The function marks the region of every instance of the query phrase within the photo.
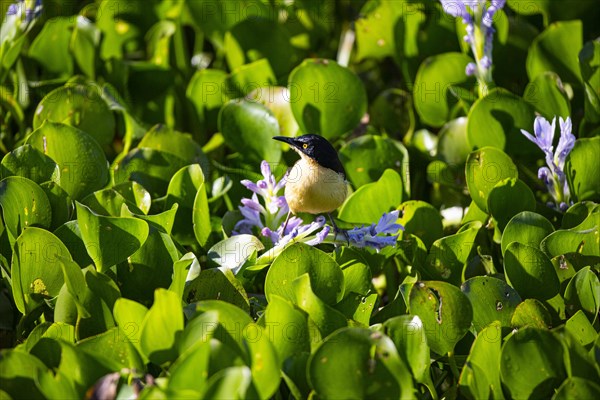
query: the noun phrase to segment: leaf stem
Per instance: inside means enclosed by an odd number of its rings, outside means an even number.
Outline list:
[[[450,351],[448,354],[449,363],[452,373],[454,376],[457,382],[458,382],[460,374],[458,370],[458,369],[454,355],[454,350]]]

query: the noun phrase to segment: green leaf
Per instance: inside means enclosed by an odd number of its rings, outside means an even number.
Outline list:
[[[212,69],[202,69],[196,71],[189,82],[186,91],[186,98],[191,102],[196,114],[199,124],[198,130],[202,131],[207,131],[212,134],[218,130],[217,125],[218,114],[221,107],[228,98],[225,90],[225,80],[228,74],[222,70]]]
[[[134,181],[141,185],[155,198],[161,197],[165,195],[168,187],[169,181],[176,172],[190,163],[180,157],[168,152],[149,148],[136,148],[130,152],[115,166],[114,175],[114,180],[116,184],[124,183],[128,181]]]
[[[160,124],[150,129],[144,136],[138,145],[139,148],[148,148],[169,153],[182,159],[189,164],[196,163],[201,165],[203,171],[208,171],[210,167],[210,163],[207,157],[204,153],[200,145],[194,141],[190,135],[178,132],[164,125]]]
[[[392,88],[383,91],[375,98],[369,108],[370,124],[394,137],[399,139],[412,134],[415,126],[415,118],[411,94],[400,89]]]
[[[145,316],[141,326],[140,341],[140,348],[145,356],[153,362],[160,365],[173,360],[177,357],[176,339],[178,332],[182,331],[184,327],[183,312],[181,305],[181,301],[174,292],[163,289],[156,289],[155,294],[154,303]]]
[[[400,357],[410,369],[416,381],[420,383],[432,385],[430,375],[430,350],[427,341],[423,324],[418,316],[410,315],[403,315],[390,318],[383,323],[384,333],[392,339],[398,352]]]
[[[467,186],[472,199],[479,208],[485,212],[488,212],[487,200],[490,193],[497,183],[507,178],[518,178],[517,168],[509,156],[497,148],[491,147],[485,147],[471,153],[467,159],[466,168],[466,172]]]
[[[67,192],[72,199],[78,200],[93,192],[102,188],[107,182],[109,177],[107,160],[102,149],[96,140],[85,132],[65,124],[46,121],[28,137],[27,143],[49,156],[57,163],[60,169],[60,175],[57,183]]]
[[[64,244],[68,249],[74,260],[80,267],[86,267],[93,264],[93,261],[87,252],[77,220],[72,220],[65,223],[55,230],[54,233]]]
[[[380,60],[386,57],[393,57],[397,54],[398,48],[402,43],[397,43],[396,33],[397,25],[409,15],[403,14],[403,3],[384,2],[366,2],[361,11],[358,19],[356,22],[357,62],[366,58],[372,58]]]
[[[230,237],[217,243],[209,249],[207,254],[209,259],[221,268],[231,270],[234,274],[238,272],[245,262],[257,252],[264,249],[264,246],[256,236],[244,234]]]
[[[398,208],[401,212],[401,216],[398,221],[404,228],[404,232],[416,235],[422,240],[426,248],[430,248],[434,241],[440,239],[443,235],[443,229],[442,218],[438,210],[428,203],[418,200],[409,200],[401,204]]]
[[[365,88],[361,81],[353,72],[331,60],[325,59],[306,59],[291,72],[288,81],[292,110],[302,132],[319,134],[330,140],[334,139],[356,127],[367,110],[367,98]]]
[[[468,156],[472,149],[468,141],[467,134],[467,118],[461,117],[447,122],[438,133],[438,144],[437,148],[438,156],[451,167],[462,166],[466,161]]]
[[[476,101],[471,108],[468,115],[467,130],[468,143],[473,148],[482,148],[486,146],[491,146],[515,155],[519,155],[537,153],[538,149],[524,137],[520,130],[524,129],[530,132],[535,116],[533,107],[523,99],[502,88],[494,88],[486,96]]]
[[[363,295],[367,295],[372,290],[372,275],[371,270],[363,256],[356,250],[345,246],[336,248],[333,254],[333,258],[342,270],[344,277],[344,296],[348,296],[352,293]]]
[[[209,374],[209,361],[211,349],[209,337],[208,340],[202,340],[192,349],[178,358],[169,369],[168,391],[180,391],[185,390],[194,391],[194,394],[199,397],[201,392],[205,387],[207,378]]]
[[[59,256],[59,261],[64,277],[64,281],[68,291],[71,295],[77,307],[78,315],[82,318],[88,318],[91,316],[85,306],[87,291],[87,287],[83,271],[81,269],[75,262],[65,257]]]
[[[0,353],[0,382],[0,392],[3,395],[8,394],[9,398],[14,398],[25,397],[33,399],[41,399],[45,398],[36,384],[39,380],[39,376],[47,372],[47,367],[37,357],[25,352],[13,349],[3,349]]]
[[[132,199],[125,198],[120,192],[130,189],[130,193],[137,189],[136,191],[143,196],[140,200],[147,201],[148,207],[150,202],[150,195],[143,187],[135,182],[125,182],[116,187],[108,188],[97,191],[85,197],[80,203],[90,208],[94,212],[101,215],[117,217],[121,215],[122,206],[124,205],[141,215],[144,212],[137,205],[145,208],[143,203],[135,203],[131,201]],[[122,190],[116,190],[118,186]]]
[[[247,161],[258,164],[263,160],[271,162],[278,162],[281,157],[281,148],[280,144],[271,139],[279,134],[279,126],[278,122],[269,109],[261,104],[245,100],[232,100],[223,106],[219,114],[219,129],[227,143],[234,151],[238,151]]]
[[[571,113],[571,108],[568,95],[559,76],[553,72],[548,71],[540,74],[532,81],[527,86],[523,96],[524,100],[532,106],[545,117],[549,121],[556,117],[568,118]]]
[[[283,251],[280,255],[276,257],[268,271],[265,281],[265,292],[268,302],[273,295],[280,296],[287,300],[296,303],[296,291],[293,284],[294,280],[306,273],[309,275],[312,288],[316,296],[329,306],[338,302],[343,298],[344,290],[344,275],[337,263],[328,255],[322,251],[303,243],[294,243]]]
[[[582,346],[586,347],[586,348],[591,346],[598,336],[598,334],[582,310],[578,310],[565,324],[565,330],[569,332],[574,339]]]
[[[7,231],[11,245],[16,239],[27,227],[36,226],[43,228],[49,228],[51,223],[52,211],[48,198],[43,190],[35,183],[27,178],[16,176],[11,176],[0,181],[0,205],[4,222],[4,227]]]
[[[600,183],[595,172],[600,169],[600,160],[595,155],[600,154],[600,137],[580,139],[575,142],[575,145],[567,157],[565,167],[565,171],[569,185],[570,191],[576,201],[592,200],[590,201],[600,202]]]
[[[281,377],[278,357],[275,348],[269,339],[268,335],[269,331],[262,328],[256,324],[253,323],[246,326],[246,335],[244,335],[244,341],[248,354],[248,365],[250,366],[252,379],[254,387],[260,399],[271,399],[279,387]]]
[[[31,227],[24,230],[15,242],[11,268],[12,292],[15,304],[22,314],[27,314],[41,304],[44,299],[49,299],[57,296],[64,282],[63,272],[61,268],[60,257],[70,258],[70,254],[62,242],[53,234],[43,229],[35,227]]]
[[[37,149],[28,144],[26,144],[16,148],[4,156],[1,163],[0,170],[0,177],[5,178],[9,176],[20,176],[29,179],[38,184],[50,180],[54,180],[58,181],[60,173],[57,164],[50,158]]]
[[[279,135],[293,137],[297,135],[299,131],[299,127],[295,119],[291,108],[290,97],[290,93],[287,87],[275,86],[264,86],[254,90],[247,95],[247,98],[260,103],[267,107],[273,114],[273,116],[277,119],[279,127]]]
[[[600,210],[597,208],[594,212],[590,213],[582,223],[568,230],[561,229],[554,232],[549,235],[541,242],[540,247],[550,258],[568,253],[575,252],[585,256],[591,256],[597,259],[600,255],[600,239],[599,235],[600,229]]]
[[[271,295],[270,300],[265,310],[264,318],[265,328],[269,330],[274,345],[279,357],[280,363],[284,363],[288,359],[296,354],[304,352],[310,352],[310,343],[309,326],[306,315],[282,297],[275,295]]]
[[[244,64],[264,58],[268,60],[274,72],[277,77],[285,76],[290,70],[294,62],[294,50],[290,42],[291,38],[287,29],[283,28],[278,22],[262,18],[247,18],[232,27],[225,33],[224,44],[225,54],[230,70],[232,70]],[[262,86],[262,82],[256,82]]]
[[[541,302],[535,299],[526,299],[516,307],[511,322],[511,327],[516,328],[532,327],[546,329],[551,325],[551,317],[546,308]]]
[[[344,328],[327,338],[323,343],[310,357],[307,371],[311,385],[320,398],[403,398],[413,396],[413,386],[408,368],[398,354],[391,339],[384,335],[362,328]]]
[[[517,291],[522,298],[533,298],[541,300],[547,300],[553,297],[559,292],[560,284],[557,275],[551,262],[545,254],[536,248],[517,242],[512,242],[507,247],[504,256],[504,268],[508,281]]]
[[[95,78],[97,55],[101,37],[101,33],[94,23],[82,15],[78,15],[74,26],[73,33],[70,44],[70,48],[76,61],[80,68],[89,78]]]
[[[463,267],[476,251],[477,247],[476,239],[478,234],[482,227],[481,222],[473,222],[469,225],[465,225],[465,229],[462,230],[453,235],[443,237],[435,241],[432,245],[423,266],[422,273],[427,278],[447,281],[457,285],[461,283]]]
[[[348,178],[356,189],[368,183],[375,182],[379,179],[386,169],[394,169],[403,179],[404,183],[402,189],[404,196],[408,197],[409,189],[409,180],[408,165],[409,159],[407,149],[399,142],[389,138],[373,135],[364,135],[352,140],[340,149],[339,156],[345,168]]]
[[[100,89],[95,83],[87,82],[85,84],[71,84],[57,88],[45,96],[38,105],[33,120],[33,128],[37,129],[46,121],[61,123],[75,127],[87,133],[99,144],[102,149],[106,149],[111,145],[115,132],[115,119],[112,112],[107,104],[100,95]]]
[[[527,58],[527,73],[531,81],[546,71],[552,71],[557,73],[563,81],[573,84],[580,84],[581,78],[578,60],[578,54],[583,45],[583,26],[580,20],[556,22],[552,24],[536,38],[530,46]]]
[[[440,127],[450,119],[451,109],[462,97],[473,96],[462,88],[467,83],[472,82],[472,78],[467,77],[465,70],[467,64],[473,61],[470,57],[460,53],[445,53],[429,57],[422,62],[417,73],[414,85],[413,96],[415,108],[422,121],[426,124],[435,127]]]
[[[231,271],[227,269],[224,271],[214,268],[204,270],[193,280],[186,282],[186,285],[183,297],[188,304],[199,301],[212,299],[225,301],[235,305],[245,311],[249,313],[250,307],[247,295],[241,283],[235,277]]]
[[[140,343],[141,331],[141,327],[148,310],[144,305],[123,297],[116,300],[113,309],[113,316],[120,330],[121,334],[125,335],[129,341],[133,344],[141,356],[142,354]],[[146,357],[144,361],[148,361]]]
[[[210,212],[208,204],[208,200],[206,190],[205,183],[202,183],[198,189],[194,198],[192,216],[194,234],[197,241],[201,246],[206,246],[207,243],[212,230],[212,227],[210,217]]]
[[[73,74],[73,60],[69,51],[69,44],[74,20],[70,17],[58,17],[52,19],[50,23],[45,23],[41,31],[35,38],[28,52],[28,56],[37,61],[50,75],[65,78],[70,78]]]
[[[227,89],[227,95],[232,99],[237,98],[246,97],[249,101],[251,97],[250,94],[258,87],[264,87],[268,89],[277,84],[277,79],[269,62],[267,59],[260,59],[248,64],[242,65],[234,69],[224,82]]]
[[[52,181],[48,181],[39,185],[45,193],[52,209],[52,221],[50,227],[51,229],[55,229],[68,221],[71,217],[73,210],[73,203],[67,192],[59,185]]]
[[[251,384],[251,370],[246,366],[234,366],[219,371],[210,377],[207,382],[204,392],[202,394],[201,398],[228,399],[232,399],[239,400],[247,398],[247,392]]]
[[[554,231],[553,225],[544,216],[528,211],[523,211],[512,217],[504,229],[501,240],[501,249],[503,254],[510,243],[517,242],[533,247],[539,248],[540,244],[544,238]]]
[[[600,310],[600,281],[595,273],[590,269],[592,268],[588,266],[578,271],[568,284],[565,291],[564,297],[567,308],[567,312],[572,315],[579,310],[583,310],[591,321],[595,321]]]
[[[543,398],[551,396],[566,376],[563,361],[563,348],[561,343],[550,331],[534,328],[523,328],[512,334],[506,341],[502,349],[500,368],[501,379],[511,398]]]
[[[338,218],[350,223],[375,223],[381,218],[382,214],[396,208],[404,200],[404,186],[400,176],[394,169],[386,169],[377,182],[369,183],[362,186],[348,197],[338,212]],[[370,204],[368,208],[364,207],[365,204]]]
[[[149,230],[148,224],[144,221],[140,219],[127,217],[107,217],[96,214],[87,207],[79,203],[76,203],[78,224],[81,231],[81,235],[88,253],[96,265],[99,271],[102,272],[115,265],[125,260],[139,249],[146,240],[148,236]]]
[[[600,75],[598,67],[599,66],[600,44],[598,41],[587,41],[579,53],[579,61],[580,71],[583,79],[585,96],[585,101],[584,105],[585,113],[585,119],[591,122],[596,123],[600,122]]]
[[[505,282],[496,278],[485,276],[478,276],[465,281],[461,286],[461,290],[470,300],[473,310],[473,325],[478,333],[495,321],[499,322],[499,327],[506,328],[510,328],[513,315],[519,303],[521,303],[521,298],[515,290]]]
[[[416,283],[412,288],[409,295],[409,306],[411,314],[419,316],[423,324],[430,348],[438,354],[443,355],[453,350],[456,344],[467,332],[471,324],[473,316],[473,311],[469,298],[456,287],[446,282],[425,281]]]
[[[307,313],[310,318],[319,330],[322,337],[326,337],[336,330],[343,327],[347,326],[347,319],[343,314],[330,306],[320,298],[316,294],[312,286],[309,273],[304,273],[293,280],[291,287],[294,297],[292,300],[294,304]]]
[[[554,400],[583,399],[589,399],[598,398],[600,395],[600,385],[590,380],[577,377],[568,377],[560,386],[553,397]]]
[[[496,399],[500,399],[504,397],[500,380],[500,376],[498,366],[501,360],[501,350],[502,338],[501,325],[497,322],[493,322],[481,330],[482,331],[476,337],[460,375],[459,382],[461,393],[469,399],[488,399],[492,398]]]
[[[82,340],[77,343],[78,348],[111,370],[118,371],[124,368],[133,369],[144,372],[145,366],[141,358],[126,332],[117,327],[114,327],[101,334]]]
[[[529,186],[519,179],[512,178],[508,178],[497,183],[488,196],[487,202],[488,209],[496,221],[499,229],[503,231],[510,219],[518,213],[526,211],[534,211],[536,208],[536,201],[533,193]]]

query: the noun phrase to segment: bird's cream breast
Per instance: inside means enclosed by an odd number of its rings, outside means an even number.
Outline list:
[[[323,167],[313,160],[303,155],[300,160],[293,166],[288,175],[285,191],[285,196],[292,213],[305,212],[313,214],[326,213],[331,212],[338,208],[345,200],[347,193],[347,184],[342,174],[340,174],[328,168]]]

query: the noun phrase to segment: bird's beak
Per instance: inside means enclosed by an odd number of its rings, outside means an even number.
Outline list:
[[[286,143],[292,147],[293,148],[297,148],[299,147],[295,138],[282,136],[276,136],[272,138],[275,140],[277,140]]]

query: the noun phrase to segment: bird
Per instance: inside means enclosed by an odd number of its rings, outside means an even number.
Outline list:
[[[273,139],[286,143],[301,157],[288,172],[284,195],[289,207],[289,211],[283,227],[284,232],[291,215],[301,212],[316,214],[327,213],[335,231],[339,231],[330,214],[343,204],[347,196],[347,188],[346,173],[337,153],[329,141],[320,135],[312,134],[306,134],[298,137],[275,136]]]

